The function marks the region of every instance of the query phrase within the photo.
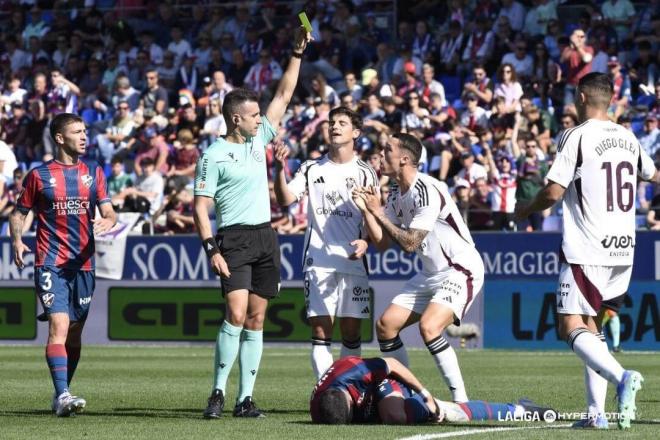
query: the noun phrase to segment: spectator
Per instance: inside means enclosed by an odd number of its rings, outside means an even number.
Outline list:
[[[517,186],[516,176],[513,170],[513,163],[511,157],[504,155],[500,155],[496,160],[490,148],[484,148],[484,154],[488,168],[488,180],[492,187],[491,205],[492,215],[492,228],[495,230],[506,230],[510,231],[515,229],[515,224],[513,215],[516,203],[515,195]]]
[[[412,50],[413,56],[419,58],[425,63],[433,62],[432,61],[433,56],[437,50],[433,36],[429,31],[427,22],[423,20],[419,20],[416,24],[415,37],[413,41]]]
[[[444,72],[448,74],[455,74],[458,66],[461,61],[462,54],[467,40],[464,37],[464,35],[461,31],[461,24],[457,21],[451,21],[449,25],[449,31],[443,38],[440,44],[439,55],[441,64]]]
[[[29,48],[30,42],[33,42],[32,37],[36,37],[37,41],[41,40],[49,31],[49,26],[43,18],[42,10],[36,5],[30,9],[31,22],[26,25],[22,33],[22,36],[25,46]]]
[[[202,78],[195,64],[195,57],[191,52],[184,57],[184,60],[178,71],[176,76],[175,87],[177,90],[186,89],[196,94],[200,88]]]
[[[498,18],[498,22],[502,17],[506,17],[511,27],[514,31],[519,32],[523,29],[525,17],[526,13],[525,8],[522,4],[517,1],[513,0],[501,0],[502,5]]]
[[[145,30],[140,34],[140,38],[141,48],[148,56],[147,62],[152,65],[158,65],[162,64],[163,60],[164,51],[155,41],[154,35],[150,30]]]
[[[648,229],[657,231],[660,230],[660,193],[653,198],[646,217],[647,225]]]
[[[407,109],[403,114],[401,121],[401,125],[402,131],[409,133],[414,130],[421,130],[423,131],[430,128],[430,122],[428,110],[422,106],[421,102],[420,95],[416,90],[406,95]]]
[[[205,139],[205,145],[209,145],[214,142],[217,138],[226,134],[227,132],[227,126],[221,111],[221,103],[219,99],[213,98],[209,101],[206,119],[203,127],[199,134],[201,143]]]
[[[180,129],[177,135],[177,141],[173,143],[174,148],[171,157],[171,166],[166,174],[168,181],[168,186],[183,187],[191,184],[194,176],[195,166],[200,156],[199,150],[195,144],[193,134],[189,129]]]
[[[109,196],[113,198],[127,188],[133,186],[133,182],[131,177],[125,173],[123,159],[118,156],[114,156],[111,160],[111,173],[107,182]]]
[[[18,166],[15,154],[12,148],[6,143],[0,139],[0,193],[4,193],[6,185],[11,183],[13,181],[14,171]]]
[[[505,98],[505,108],[508,113],[519,111],[521,110],[520,101],[523,95],[523,90],[521,84],[518,82],[516,72],[512,65],[507,63],[500,66],[497,73],[498,83],[495,88],[494,92],[494,96],[501,96]]]
[[[474,190],[470,198],[468,210],[468,225],[471,230],[487,230],[492,229],[493,225],[491,206],[491,191],[489,186],[485,177],[480,177],[475,180],[473,186]]]
[[[609,58],[608,65],[609,72],[613,85],[613,93],[608,112],[612,115],[614,121],[628,109],[631,98],[631,86],[629,76],[623,73],[621,65],[617,57],[616,56]]]
[[[311,92],[312,98],[318,97],[329,104],[332,109],[340,104],[339,97],[334,88],[327,84],[326,79],[323,74],[318,73],[313,76],[311,83]]]
[[[244,86],[257,92],[263,92],[274,83],[275,83],[282,77],[282,68],[276,61],[272,60],[271,54],[267,49],[263,49],[259,55],[259,61],[251,66],[244,78],[243,82]],[[241,63],[243,62],[241,58]]]
[[[539,160],[537,152],[539,146],[536,140],[531,136],[527,136],[525,143],[525,147],[524,154],[519,157],[517,161],[517,167],[518,173],[517,182],[516,199],[518,203],[527,204],[531,202],[544,185],[547,172],[547,166],[543,161]],[[518,223],[518,230],[526,230],[529,225],[533,231],[537,231],[542,229],[543,217],[542,213],[534,213],[524,221]]]
[[[152,69],[147,70],[146,77],[147,85],[142,93],[140,106],[143,111],[148,109],[152,110],[157,114],[164,114],[168,106],[169,99],[167,90],[160,86],[159,81],[159,75],[157,70],[152,68]]]
[[[259,37],[259,33],[256,24],[250,23],[246,30],[246,40],[241,49],[247,62],[251,64],[256,64],[259,60],[259,56],[265,47],[263,39]]]
[[[477,96],[479,106],[486,108],[490,106],[493,98],[494,89],[494,85],[490,78],[487,75],[486,70],[484,65],[480,63],[476,63],[472,69],[473,76],[472,80],[465,83],[463,89],[463,93],[472,93]]]
[[[469,72],[475,63],[488,63],[493,49],[494,41],[494,33],[488,29],[488,20],[484,17],[477,17],[476,21],[476,25],[469,37],[465,48],[462,55],[463,67],[459,69],[459,74],[463,72]]]
[[[158,80],[160,85],[166,90],[171,91],[170,95],[173,94],[178,71],[175,60],[177,56],[172,52],[166,51],[163,56],[163,63],[157,67],[156,70],[158,74]]]
[[[135,128],[135,124],[132,116],[130,112],[130,107],[127,101],[120,101],[117,106],[115,115],[106,130],[104,134],[97,135],[96,140],[102,160],[107,163],[113,158],[117,151],[126,148],[127,142],[130,136],[133,132]]]
[[[11,71],[13,74],[17,74],[21,69],[30,67],[32,63],[30,59],[30,54],[24,51],[19,48],[17,38],[13,35],[9,35],[4,39],[6,52],[3,56],[3,61],[5,61],[5,57],[8,58]]]
[[[21,82],[19,76],[12,75],[9,79],[7,83],[7,87],[0,98],[0,102],[3,107],[5,111],[8,111],[13,103],[23,104],[27,93],[25,89],[21,88]]]
[[[357,81],[356,76],[354,72],[348,71],[344,76],[345,89],[351,94],[356,103],[362,99],[363,93],[363,89],[361,85]]]
[[[448,106],[445,97],[445,93],[443,85],[435,79],[435,70],[433,66],[427,63],[425,63],[422,68],[422,86],[420,91],[422,95],[423,100],[426,105],[430,105],[431,101],[431,95],[436,94],[440,99],[442,107]]]
[[[658,127],[658,116],[656,115],[650,114],[646,116],[643,127],[643,132],[639,139],[640,144],[646,153],[652,158],[657,160],[656,156],[660,148],[660,130]]]
[[[489,121],[486,110],[478,105],[478,100],[476,95],[472,93],[468,93],[464,98],[466,109],[461,116],[460,122],[462,126],[471,132],[474,132],[478,127],[487,128]]]
[[[210,44],[211,40],[208,34],[202,33],[201,32],[197,40],[199,42],[197,46],[193,51],[193,55],[195,59],[194,64],[196,68],[197,68],[201,75],[207,75],[210,73],[208,69],[211,59],[212,48]]]
[[[533,58],[533,62],[531,74],[531,80],[534,82],[546,83],[555,86],[561,81],[561,69],[559,65],[552,60],[545,45],[541,42],[537,42],[535,46],[535,50]]]
[[[515,42],[515,51],[507,53],[501,60],[502,65],[508,64],[512,66],[517,76],[522,83],[532,77],[533,72],[534,62],[532,57],[527,52],[527,44],[524,40],[520,39]]]
[[[475,187],[475,182],[479,179],[487,179],[488,175],[486,168],[480,164],[476,163],[474,153],[470,150],[465,150],[460,155],[461,170],[457,173],[456,178],[465,180],[471,185],[471,189]]]
[[[584,30],[578,28],[572,34],[570,38],[570,45],[564,48],[561,55],[560,62],[568,64],[564,101],[564,105],[569,104],[574,102],[574,95],[577,84],[583,76],[591,72],[591,63],[593,58],[594,52],[593,48],[585,43],[586,37]]]
[[[138,177],[142,177],[144,173],[141,164],[143,159],[148,158],[152,161],[160,175],[165,174],[168,169],[167,160],[169,153],[169,149],[162,136],[158,134],[156,126],[152,119],[144,123],[145,124],[136,137],[127,144],[127,148],[133,148],[133,141],[135,145],[135,172]]]
[[[628,0],[606,0],[602,3],[601,10],[604,19],[607,20],[608,24],[615,27],[619,40],[622,41],[626,39],[629,31],[634,21],[635,15],[635,9],[632,3]]]
[[[174,62],[175,68],[178,68],[183,62],[185,58],[192,53],[192,48],[190,44],[187,40],[183,38],[183,33],[181,28],[179,25],[175,25],[170,28],[171,41],[167,47],[167,51],[173,53],[175,56]]]
[[[142,175],[138,180],[136,186],[124,188],[120,193],[113,198],[113,205],[121,205],[124,212],[131,212],[148,213],[152,215],[160,208],[163,199],[164,183],[163,177],[156,169],[154,160],[148,157],[144,157],[139,163],[140,167],[143,171]]]

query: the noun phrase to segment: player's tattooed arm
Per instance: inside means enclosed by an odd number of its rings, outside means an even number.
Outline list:
[[[10,217],[10,232],[14,249],[14,261],[17,266],[22,269],[24,266],[23,253],[31,251],[22,241],[23,226],[26,218],[26,214],[24,214],[15,208]]]
[[[376,218],[391,238],[406,252],[413,252],[419,247],[429,231],[414,229],[405,230],[398,227],[392,223],[382,211],[376,215]]]

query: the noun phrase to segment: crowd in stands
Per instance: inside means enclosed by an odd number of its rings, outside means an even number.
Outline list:
[[[54,143],[46,130],[53,115],[66,111],[80,114],[88,125],[88,158],[104,164],[113,204],[119,212],[138,212],[150,231],[167,234],[192,232],[192,183],[197,158],[227,128],[221,111],[224,97],[236,86],[257,90],[264,111],[289,59],[298,10],[305,10],[313,26],[313,42],[306,52],[298,88],[275,141],[285,143],[291,151],[288,170],[292,175],[303,161],[320,157],[328,148],[328,112],[341,104],[364,116],[363,133],[356,144],[356,153],[379,171],[380,152],[391,132],[404,131],[418,137],[426,147],[419,168],[447,183],[471,230],[537,230],[557,228],[557,209],[516,224],[513,219],[514,204],[531,200],[544,184],[562,132],[579,124],[574,103],[576,83],[593,70],[611,74],[615,92],[610,109],[610,118],[634,131],[646,152],[660,163],[660,56],[660,8],[657,0],[632,4],[629,0],[424,0],[413,3],[369,0],[249,1],[237,4],[106,0],[75,2],[61,1],[0,2],[0,218],[6,218],[13,208],[26,171],[54,157]],[[660,188],[640,181],[636,201],[640,226],[660,230]],[[271,191],[273,227],[282,233],[303,233],[306,227],[306,202],[280,210]],[[390,190],[388,179],[381,176],[383,201]]]

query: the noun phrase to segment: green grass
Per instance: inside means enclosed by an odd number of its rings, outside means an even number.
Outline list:
[[[437,434],[497,427],[519,427],[527,425],[500,422],[464,424],[459,426],[347,426],[333,427],[311,425],[308,413],[308,401],[314,382],[309,361],[307,345],[296,348],[266,347],[254,399],[269,414],[266,419],[255,420],[235,419],[230,415],[214,421],[201,420],[201,414],[211,387],[212,347],[84,347],[80,365],[71,391],[86,398],[88,405],[85,414],[70,418],[56,418],[49,412],[52,388],[41,347],[0,347],[0,396],[0,439],[7,439],[173,439],[301,439],[310,440],[333,439],[393,439],[420,434]],[[509,402],[524,396],[566,412],[583,411],[584,399],[582,371],[578,359],[569,352],[458,351],[470,398]],[[576,432],[563,428],[547,429],[545,423],[531,423],[527,426],[540,428],[476,434],[468,438],[537,439],[560,438],[658,438],[660,420],[660,355],[623,353],[617,356],[626,367],[640,370],[646,377],[645,387],[638,396],[638,407],[642,417],[625,434],[612,429],[608,432]],[[429,355],[424,351],[410,351],[412,369],[429,389],[440,398],[448,399],[448,393]],[[237,376],[235,370],[228,391],[229,411],[236,394]],[[607,410],[614,411],[613,388],[609,387]]]

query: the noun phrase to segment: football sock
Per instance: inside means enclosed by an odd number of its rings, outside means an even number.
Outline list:
[[[620,319],[618,314],[610,318],[609,323],[610,330],[612,335],[613,345],[614,347],[618,347],[620,342]]]
[[[351,341],[342,338],[342,344],[340,354],[340,358],[343,358],[347,356],[361,356],[361,340],[358,336],[357,340]]]
[[[435,360],[436,364],[452,394],[452,400],[455,402],[465,402],[468,400],[458,361],[454,350],[449,344],[441,335],[426,343],[427,348]]]
[[[243,329],[242,341],[240,347],[239,362],[240,372],[239,393],[238,402],[242,402],[247,397],[252,395],[256,379],[263,350],[263,330],[251,330]]]
[[[431,413],[422,394],[415,394],[404,400],[404,408],[406,416],[406,424],[415,424],[428,422]]]
[[[312,342],[311,361],[314,373],[317,379],[318,380],[333,363],[333,357],[331,351],[331,339],[312,338]]]
[[[589,367],[613,384],[618,385],[622,378],[625,370],[619,363],[610,353],[606,346],[594,333],[583,327],[578,327],[569,334],[567,340],[570,347],[585,363]]]
[[[504,420],[508,413],[512,415],[516,414],[516,407],[519,405],[482,401],[467,401],[459,404],[470,420],[482,421],[489,420]]]
[[[588,410],[588,414],[590,418],[594,418],[599,415],[603,415],[605,411],[605,406],[607,390],[607,380],[593,370],[589,366],[585,365],[585,382]],[[596,335],[602,344],[607,347],[603,333],[597,333]]]
[[[379,339],[378,342],[379,342],[380,350],[383,354],[384,357],[392,357],[396,359],[405,366],[408,367],[409,363],[408,356],[405,348],[398,334],[395,338],[384,340]]]
[[[57,397],[68,390],[67,381],[67,353],[64,344],[48,344],[46,347],[46,358]]]
[[[222,325],[218,334],[216,344],[214,366],[215,370],[214,389],[220,389],[225,395],[226,384],[229,374],[239,352],[240,338],[242,327],[238,327],[234,326],[225,320]]]
[[[81,346],[74,346],[66,344],[65,347],[67,355],[67,384],[70,385],[78,364],[80,357],[81,350]]]

